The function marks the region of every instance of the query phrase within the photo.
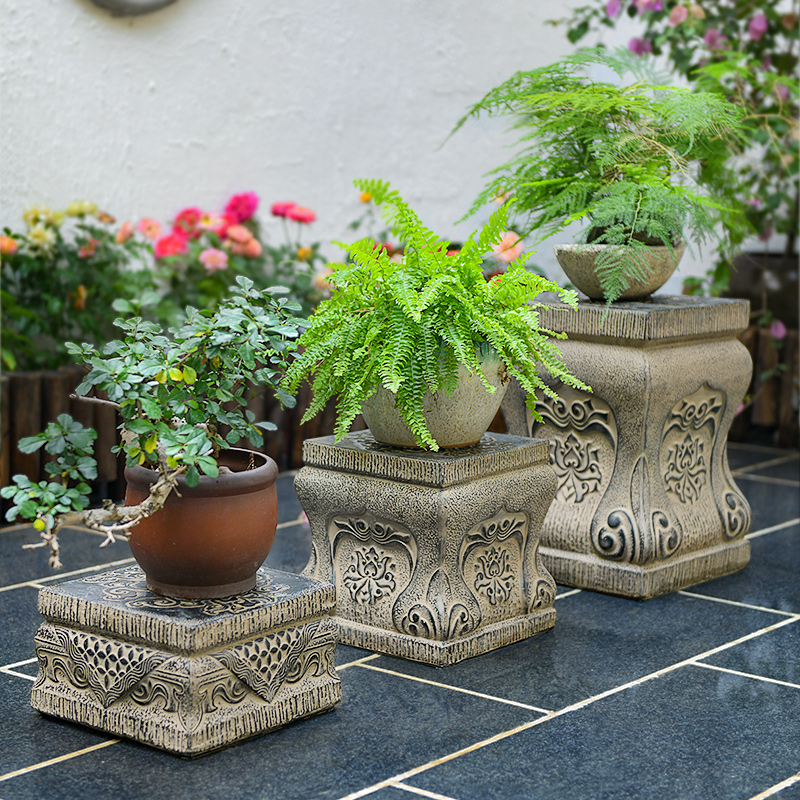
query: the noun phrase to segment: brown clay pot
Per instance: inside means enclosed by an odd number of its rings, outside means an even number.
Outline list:
[[[201,475],[197,487],[188,487],[182,475],[179,479],[179,495],[171,494],[163,508],[133,528],[129,542],[133,555],[145,573],[148,588],[162,595],[185,598],[212,598],[232,596],[253,589],[257,571],[268,555],[274,540],[277,522],[276,463],[265,454],[241,449],[231,449],[220,454],[219,462],[233,471],[214,478]],[[146,498],[157,473],[141,466],[125,469],[127,488],[125,501],[127,505],[137,504]],[[247,469],[250,463],[255,463],[255,469]]]

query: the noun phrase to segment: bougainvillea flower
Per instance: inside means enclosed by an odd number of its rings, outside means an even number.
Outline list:
[[[774,320],[771,324],[769,330],[771,336],[777,340],[781,340],[785,338],[787,334],[787,330],[785,324],[780,320]]]
[[[621,0],[609,0],[606,4],[605,9],[607,16],[611,18],[615,17],[619,12],[621,8]]]
[[[154,241],[158,239],[161,234],[161,225],[155,220],[151,218],[142,218],[139,222],[137,226],[138,231],[148,238]]]
[[[198,228],[202,216],[202,212],[199,208],[193,207],[189,207],[180,211],[174,219],[172,229],[174,233],[185,237],[196,238],[201,234]]]
[[[271,206],[271,213],[275,216],[282,217],[286,217],[289,210],[297,205],[293,202],[283,201],[275,203]]]
[[[11,237],[0,235],[0,254],[8,256],[14,254],[18,248],[18,244],[16,240]]]
[[[231,197],[225,208],[226,215],[230,215],[238,223],[245,222],[253,217],[258,207],[260,200],[259,196],[253,192],[244,192]]]
[[[630,40],[628,47],[629,50],[639,56],[652,52],[652,44],[649,40],[635,37]]]
[[[184,255],[187,251],[187,242],[186,237],[178,233],[172,233],[162,237],[155,242],[154,249],[155,258],[160,259],[178,255]]]
[[[200,253],[199,260],[209,272],[228,269],[228,254],[220,249],[214,248],[207,248]]]
[[[126,220],[121,226],[115,237],[116,244],[123,244],[130,239],[134,232],[134,227],[132,223]]]
[[[503,234],[501,241],[497,244],[492,246],[492,251],[495,257],[500,261],[504,263],[509,263],[521,255],[524,249],[520,236],[512,230]]]
[[[678,5],[673,8],[669,18],[668,25],[672,27],[676,27],[686,21],[690,12],[686,6]]]
[[[727,48],[728,38],[726,37],[717,29],[712,29],[707,30],[704,36],[704,42],[709,50],[718,50]]]
[[[751,38],[755,41],[760,40],[768,28],[768,23],[766,15],[761,13],[754,16],[748,23],[748,32]]]
[[[791,93],[789,87],[784,84],[780,83],[776,83],[773,90],[775,95],[781,102],[786,102],[789,98]]]
[[[662,9],[662,0],[634,0],[634,4],[640,14],[647,10],[658,11]]]
[[[312,223],[316,218],[315,212],[308,208],[294,205],[285,212],[287,217],[299,223],[306,224]]]

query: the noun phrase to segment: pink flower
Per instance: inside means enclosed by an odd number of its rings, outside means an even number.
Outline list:
[[[628,49],[637,55],[642,56],[643,54],[652,52],[652,43],[648,40],[635,37],[630,40],[628,45]]]
[[[676,27],[684,22],[688,18],[689,12],[685,6],[679,5],[673,8],[669,20],[668,25],[672,27]]]
[[[770,326],[769,330],[770,334],[773,338],[777,340],[781,340],[786,337],[787,331],[785,324],[779,320],[774,320]]]
[[[503,237],[499,243],[492,246],[492,251],[495,257],[500,261],[504,263],[509,263],[521,255],[524,249],[520,236],[512,230],[503,234]]]
[[[282,217],[286,217],[289,210],[295,207],[295,203],[287,201],[274,203],[271,207],[271,213],[275,216]]]
[[[249,240],[243,243],[238,243],[234,242],[231,246],[231,249],[234,254],[241,255],[250,258],[256,258],[262,254],[262,246],[260,242],[252,236]]]
[[[134,230],[132,222],[126,221],[121,226],[115,237],[116,244],[123,244],[129,240],[133,234]]]
[[[157,221],[151,218],[143,218],[138,222],[137,229],[148,238],[154,241],[161,235],[161,226]]]
[[[228,227],[226,233],[226,237],[234,243],[245,244],[253,238],[253,233],[245,227],[241,225],[233,225]]]
[[[719,49],[717,50],[727,49],[728,38],[723,35],[719,30],[711,28],[707,30],[704,36],[704,41],[709,50]]]
[[[289,218],[299,223],[306,224],[312,223],[316,218],[315,212],[308,208],[294,205],[286,211],[286,216]]]
[[[199,208],[193,207],[182,209],[174,219],[172,230],[176,234],[196,238],[200,235],[198,228],[203,213]]]
[[[619,12],[621,8],[621,0],[608,0],[605,7],[606,13],[609,18],[615,17]]]
[[[224,251],[214,248],[209,248],[202,251],[199,256],[199,260],[209,273],[217,270],[225,270],[228,266],[228,255]]]
[[[752,197],[751,199],[747,201],[747,205],[751,206],[752,207],[757,208],[762,205],[762,201],[760,198],[756,197]]]
[[[759,240],[764,241],[769,240],[772,236],[774,232],[773,228],[767,225],[758,235]]]
[[[237,223],[245,222],[253,217],[258,207],[260,198],[255,192],[246,192],[232,196],[225,208],[226,215],[230,215]]]
[[[640,14],[647,10],[658,11],[662,9],[662,4],[661,0],[634,0],[634,4]]]
[[[187,246],[186,237],[178,233],[174,232],[162,237],[155,242],[154,248],[155,258],[160,259],[187,253]]]
[[[748,32],[751,38],[755,41],[760,40],[768,28],[768,23],[766,15],[762,13],[755,15],[749,22],[748,27]]]
[[[93,238],[89,238],[79,249],[79,256],[82,258],[90,258],[95,254],[99,241]]]
[[[775,95],[779,101],[784,102],[788,100],[790,96],[790,91],[788,87],[784,84],[776,83],[774,87],[773,91]]]

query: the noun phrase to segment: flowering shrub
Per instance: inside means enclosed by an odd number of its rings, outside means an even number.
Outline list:
[[[787,235],[786,254],[793,254],[798,225],[798,169],[800,162],[798,143],[798,100],[800,89],[797,80],[798,0],[780,4],[770,0],[751,0],[745,3],[726,0],[595,0],[576,9],[567,23],[569,40],[574,43],[599,26],[614,27],[625,13],[639,22],[643,32],[629,42],[629,49],[638,54],[664,55],[674,71],[702,89],[719,92],[745,109],[745,120],[752,129],[749,149],[732,162],[738,181],[737,195],[747,204],[746,215],[752,231],[765,241],[775,232]],[[710,280],[718,285],[727,284],[727,265],[721,262]]]
[[[64,211],[35,206],[24,213],[25,232],[15,232],[6,227],[0,241],[3,319],[2,324],[2,366],[11,370],[51,369],[71,362],[64,343],[70,338],[101,345],[113,334],[113,319],[119,315],[112,305],[117,298],[125,299],[131,311],[157,300],[149,271],[132,268],[143,253],[143,240],[128,221],[117,227],[115,219],[90,202],[73,202]]]
[[[292,239],[286,226],[287,241],[284,245],[272,246],[266,242],[256,217],[260,201],[256,192],[245,192],[231,196],[222,212],[206,212],[196,207],[186,207],[177,214],[166,230],[157,221],[147,218],[139,222],[138,229],[151,240],[156,269],[163,293],[161,316],[168,320],[175,319],[187,305],[202,309],[214,309],[228,296],[238,277],[247,277],[258,289],[277,284],[289,287],[292,298],[300,303],[308,314],[322,295],[313,288],[312,262],[324,260],[318,253],[318,245],[302,246],[299,234]],[[291,203],[279,203],[272,206],[273,214],[306,225],[316,219],[314,212]]]

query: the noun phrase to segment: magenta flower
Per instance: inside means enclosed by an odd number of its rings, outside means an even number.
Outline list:
[[[618,14],[621,9],[621,0],[608,0],[605,7],[606,13],[609,18],[613,18]]]
[[[679,5],[673,8],[669,18],[668,25],[672,27],[676,27],[687,20],[689,12],[685,6]]]
[[[711,28],[707,30],[704,36],[704,41],[709,50],[718,50],[727,49],[728,38],[723,35],[719,30]]]
[[[154,252],[156,259],[160,259],[178,255],[184,255],[187,251],[187,238],[179,233],[174,232],[158,239],[155,243],[154,248]]]
[[[219,270],[225,270],[228,266],[228,254],[225,252],[216,248],[207,248],[200,253],[199,260],[209,273]]]
[[[271,213],[275,216],[282,217],[286,217],[288,211],[296,205],[295,203],[287,201],[283,201],[274,203],[271,207]]]
[[[761,13],[751,19],[748,25],[748,32],[751,38],[755,41],[760,40],[768,28],[768,23],[766,15]]]
[[[259,196],[253,192],[245,192],[231,197],[225,208],[225,213],[235,219],[237,223],[245,222],[253,217],[259,205]]]
[[[662,0],[634,0],[634,4],[637,9],[639,14],[649,10],[658,11],[662,9]]]
[[[635,37],[630,40],[628,45],[628,49],[637,55],[642,56],[643,54],[652,52],[652,43],[648,40]]]
[[[786,337],[787,331],[785,324],[779,320],[774,320],[770,326],[769,330],[770,334],[773,338],[777,340],[781,340]]]

